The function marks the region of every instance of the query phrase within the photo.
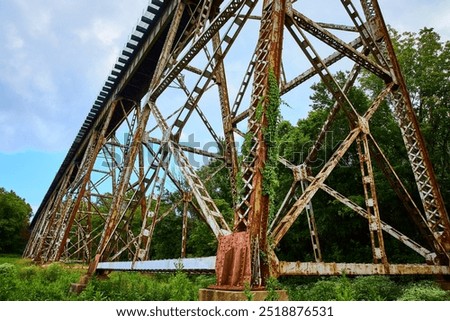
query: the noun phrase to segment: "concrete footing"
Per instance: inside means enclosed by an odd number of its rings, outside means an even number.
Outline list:
[[[241,291],[221,290],[213,289],[199,289],[199,301],[264,301],[270,293],[264,290],[260,291],[249,291],[247,292]],[[283,290],[277,290],[276,293],[279,301],[288,301],[287,291]]]
[[[450,291],[450,277],[448,276],[441,276],[437,278],[437,281],[442,289],[448,291]]]
[[[79,294],[85,290],[89,281],[89,277],[87,275],[83,275],[80,279],[79,283],[72,283],[70,287],[70,292],[77,294]]]
[[[84,291],[87,285],[86,284],[76,283],[72,283],[70,287],[70,292],[77,294],[79,294]]]

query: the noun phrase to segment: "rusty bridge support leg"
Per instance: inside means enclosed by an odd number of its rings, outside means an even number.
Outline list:
[[[242,290],[248,285],[253,289],[262,289],[270,275],[268,253],[267,236],[269,209],[269,197],[263,192],[263,174],[267,159],[267,143],[264,136],[264,130],[268,125],[267,109],[269,89],[269,73],[273,73],[278,83],[280,78],[281,70],[281,57],[285,16],[287,4],[287,0],[264,0],[258,44],[255,53],[256,57],[254,75],[254,81],[250,107],[249,130],[252,134],[252,146],[250,150],[250,158],[248,162],[244,161],[243,170],[244,190],[242,194],[243,201],[237,205],[234,234],[220,238],[216,262],[217,284],[216,288],[224,290]],[[257,108],[262,110],[261,115],[256,115]]]

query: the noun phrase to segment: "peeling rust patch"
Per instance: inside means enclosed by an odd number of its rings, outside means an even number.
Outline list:
[[[450,266],[439,266],[420,264],[392,264],[386,265],[382,264],[360,263],[338,263],[334,262],[330,263],[320,262],[289,262],[281,261],[279,264],[279,271],[281,276],[312,276],[319,275],[323,276],[354,275],[412,275],[416,274],[427,275],[450,275]]]

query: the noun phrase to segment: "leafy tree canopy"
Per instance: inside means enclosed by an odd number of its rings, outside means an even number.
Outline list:
[[[3,188],[0,188],[0,253],[18,253],[22,252],[28,237],[28,231],[29,219],[32,213],[32,208],[25,200],[21,198],[12,191],[8,192]]]

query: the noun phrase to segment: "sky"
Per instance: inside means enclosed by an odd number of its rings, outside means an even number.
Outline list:
[[[0,0],[0,187],[14,191],[36,210],[47,190],[118,56],[149,0],[94,0]],[[433,27],[445,41],[450,39],[450,2],[446,0],[379,0],[386,22],[398,30],[416,32],[425,27]],[[306,1],[313,4],[309,9],[326,11],[325,3],[332,0]]]

